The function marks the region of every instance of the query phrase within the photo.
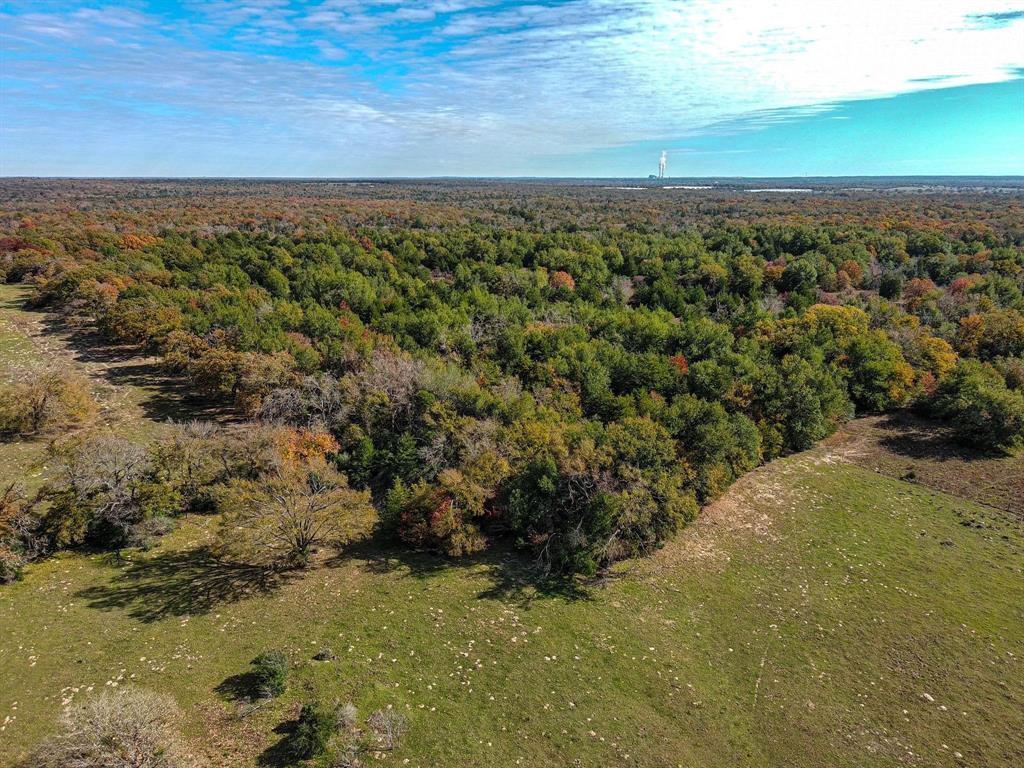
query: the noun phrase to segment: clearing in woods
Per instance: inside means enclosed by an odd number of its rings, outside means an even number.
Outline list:
[[[690,528],[652,558],[627,564],[605,585],[582,594],[541,592],[528,582],[524,563],[512,552],[453,561],[364,545],[337,562],[320,562],[309,572],[271,583],[213,562],[206,551],[214,518],[192,516],[151,551],[114,556],[65,553],[29,568],[24,580],[0,591],[0,764],[10,764],[50,730],[61,708],[104,687],[135,684],[172,694],[187,711],[187,737],[212,766],[287,765],[279,745],[302,700],[353,701],[363,713],[390,705],[407,714],[411,727],[404,745],[381,764],[420,766],[893,766],[1024,765],[1024,572],[1024,541],[1017,489],[1021,462],[910,450],[921,440],[899,437],[927,427],[862,419],[814,450],[773,462],[740,480]],[[137,366],[139,360],[93,360],[16,308],[16,290],[6,286],[0,317],[0,359],[5,367],[30,358],[70,360],[111,390],[104,418],[124,418],[143,436],[171,398],[137,370],[132,381],[99,366]],[[289,689],[280,699],[246,715],[236,698],[252,657],[268,648],[284,648],[295,665]],[[27,466],[3,445],[4,474]],[[964,471],[978,472],[989,482],[958,481]],[[321,647],[334,650],[332,661],[312,660]]]
[[[183,383],[163,374],[157,366],[158,358],[142,356],[136,347],[112,345],[102,340],[88,323],[68,319],[52,313],[25,310],[24,304],[31,292],[28,286],[0,283],[0,381],[8,381],[27,371],[44,367],[59,369],[74,368],[89,380],[92,393],[99,406],[96,426],[108,427],[123,436],[144,439],[155,435],[167,419],[224,419],[225,415],[213,405],[190,395]],[[29,487],[38,486],[44,473],[45,438],[25,441],[0,442],[0,478],[23,478]]]

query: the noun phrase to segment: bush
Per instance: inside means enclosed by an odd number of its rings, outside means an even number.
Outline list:
[[[133,688],[106,691],[68,710],[61,719],[59,733],[42,743],[24,764],[24,768],[181,768],[188,764],[176,726],[181,712],[171,697]]]
[[[0,584],[6,584],[17,580],[21,578],[23,568],[26,563],[26,559],[23,553],[16,549],[5,544],[0,543]]]
[[[338,768],[358,768],[367,764],[363,759],[363,755],[370,755],[379,760],[382,753],[398,749],[407,730],[408,722],[407,718],[390,707],[373,712],[361,728],[357,709],[353,704],[336,702],[329,708],[315,703],[302,707],[298,726],[290,738],[288,746],[293,756],[300,759],[322,755],[320,764]]]
[[[70,373],[47,370],[30,372],[19,381],[0,386],[0,433],[23,435],[31,435],[79,425],[89,419],[96,411],[96,405],[90,393],[88,383],[84,378]]]
[[[298,720],[296,729],[292,736],[290,743],[292,754],[299,759],[306,759],[323,754],[327,749],[331,739],[337,730],[339,718],[335,710],[318,703],[308,703],[303,705]]]
[[[286,689],[289,668],[287,658],[281,650],[272,650],[261,654],[252,661],[255,689],[260,698],[271,698],[281,695]]]
[[[390,709],[382,709],[374,712],[367,720],[367,724],[375,740],[373,748],[379,751],[390,751],[398,747],[407,730],[408,724],[407,717]]]
[[[972,360],[961,360],[951,374],[941,383],[931,404],[932,413],[950,422],[956,437],[961,443],[988,450],[1011,451],[1024,445],[1024,393],[1008,389],[1002,377],[996,370]]]
[[[39,521],[22,486],[12,482],[0,491],[0,584],[11,582],[20,577],[23,566],[37,555],[41,549],[38,533]]]
[[[346,732],[350,732],[355,729],[358,721],[358,711],[354,704],[348,702],[337,707],[335,713],[337,730]]]

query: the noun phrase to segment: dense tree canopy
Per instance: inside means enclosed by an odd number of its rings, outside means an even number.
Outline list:
[[[228,223],[223,209],[145,224],[122,221],[117,231],[49,216],[47,225],[12,223],[0,259],[8,280],[33,280],[37,305],[92,317],[104,334],[161,355],[166,368],[257,421],[331,435],[329,491],[365,513],[356,491],[370,491],[384,528],[409,545],[461,556],[503,535],[533,552],[549,570],[591,573],[615,560],[654,549],[741,474],[765,460],[812,445],[854,414],[884,412],[916,403],[953,422],[964,439],[1010,449],[1021,442],[1021,358],[1024,354],[1024,252],[1013,215],[986,201],[948,221],[910,220],[911,202],[875,215],[875,200],[842,205],[806,200],[826,212],[818,219],[770,209],[727,217],[730,201],[713,198],[721,215],[679,214],[657,206],[638,214],[587,193],[559,198],[577,216],[569,222],[543,194],[521,200],[482,192],[470,202],[436,201],[379,217],[374,206],[288,221],[267,215]],[[247,507],[308,502],[309,473],[279,480],[278,501],[245,497]],[[128,481],[145,491],[155,470],[149,463]],[[97,503],[93,485],[61,503]],[[274,493],[239,480],[236,496]]]

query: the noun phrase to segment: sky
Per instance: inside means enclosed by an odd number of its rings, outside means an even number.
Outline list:
[[[409,0],[400,3],[359,0],[133,0],[116,4],[54,0],[0,0],[0,175],[349,177],[492,176],[642,177],[656,172],[659,153],[668,151],[668,176],[799,176],[803,175],[1024,174],[1024,0],[577,0],[510,4],[496,0]]]

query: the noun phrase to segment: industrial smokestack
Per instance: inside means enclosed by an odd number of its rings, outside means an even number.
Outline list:
[[[666,167],[667,163],[667,151],[663,150],[660,157],[659,164],[658,178],[662,180],[665,176]]]

